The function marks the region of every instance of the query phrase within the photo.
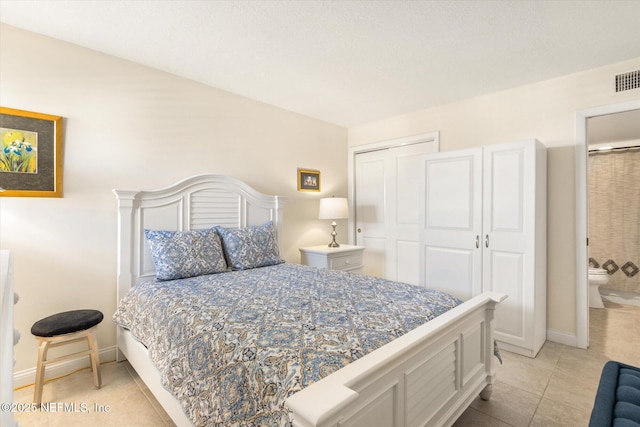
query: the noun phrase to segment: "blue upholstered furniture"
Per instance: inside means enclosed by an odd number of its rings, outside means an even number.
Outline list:
[[[605,365],[602,372],[590,420],[589,427],[605,427],[609,426],[620,427],[640,427],[640,368],[609,360]]]

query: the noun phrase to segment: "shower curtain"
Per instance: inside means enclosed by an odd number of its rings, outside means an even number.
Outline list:
[[[628,292],[640,293],[640,147],[602,152],[589,152],[589,262],[591,267],[607,269],[609,275],[609,281],[605,288]]]

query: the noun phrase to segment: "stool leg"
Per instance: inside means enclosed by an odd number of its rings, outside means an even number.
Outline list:
[[[45,340],[39,340],[39,345],[37,367],[34,391],[34,403],[39,406],[41,404],[43,387],[44,383],[45,369],[45,363],[48,349],[50,342]]]
[[[99,360],[99,352],[97,342],[93,333],[90,331],[87,335],[87,338],[91,352],[90,357],[93,373],[95,385],[97,389],[101,388],[101,376],[99,368],[100,363]]]

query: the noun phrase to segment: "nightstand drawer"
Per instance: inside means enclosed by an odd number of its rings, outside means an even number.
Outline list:
[[[331,269],[338,270],[354,269],[362,266],[362,253],[360,253],[344,256],[337,257],[333,257],[329,260]]]

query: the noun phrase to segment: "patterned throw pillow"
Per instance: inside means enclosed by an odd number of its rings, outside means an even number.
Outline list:
[[[153,261],[156,269],[156,277],[158,281],[171,280],[223,272],[228,270],[224,256],[220,239],[214,227],[209,229],[188,231],[166,231],[144,230],[146,239],[149,243]]]
[[[271,221],[261,226],[252,226],[236,229],[228,229],[221,227],[216,228],[221,237],[228,265],[235,270],[242,270],[278,264],[285,262],[280,257],[277,241],[277,237],[275,228]]]

